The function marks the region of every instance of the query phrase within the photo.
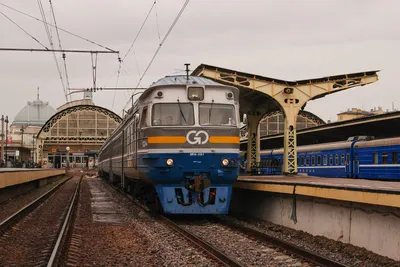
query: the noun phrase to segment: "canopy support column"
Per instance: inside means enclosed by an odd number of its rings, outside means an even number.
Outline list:
[[[248,141],[247,152],[247,160],[246,171],[249,172],[251,171],[251,166],[255,163],[260,161],[260,128],[259,123],[262,117],[261,115],[253,115],[247,114],[247,121],[248,137],[249,143]]]

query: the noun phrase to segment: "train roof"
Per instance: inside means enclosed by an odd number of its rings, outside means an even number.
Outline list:
[[[339,149],[346,148],[350,148],[352,141],[340,141],[338,142],[334,142],[319,144],[306,145],[302,146],[298,146],[297,152],[315,152],[327,150]],[[380,146],[385,146],[396,145],[400,144],[400,137],[393,138],[377,139],[374,140],[357,142],[355,145],[356,148],[360,148]],[[263,155],[268,154],[279,154],[283,153],[283,147],[278,149],[272,149],[262,150],[259,152]]]
[[[149,88],[162,85],[184,85],[191,84],[212,85],[216,85],[220,86],[223,85],[219,83],[207,78],[203,77],[193,76],[189,76],[189,80],[187,80],[187,76],[185,75],[176,75],[172,76],[166,76],[153,83]]]

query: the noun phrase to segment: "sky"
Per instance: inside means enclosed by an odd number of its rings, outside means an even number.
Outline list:
[[[285,80],[298,80],[380,69],[378,82],[362,87],[357,87],[308,102],[305,110],[312,112],[325,120],[337,121],[337,113],[353,107],[367,110],[380,106],[384,109],[400,108],[400,91],[397,84],[400,58],[400,15],[400,0],[352,0],[277,1],[191,0],[162,46],[149,69],[144,73],[161,42],[186,0],[158,0],[154,6],[138,38],[122,63],[118,77],[118,54],[98,54],[96,84],[101,87],[146,87],[166,75],[184,74],[184,63],[189,63],[192,70],[202,63],[249,73]],[[125,56],[155,0],[69,0],[65,1],[51,1],[58,27],[117,51],[121,59]],[[0,51],[0,114],[8,115],[11,122],[28,101],[36,99],[36,88],[40,86],[40,98],[56,108],[67,102],[52,52],[18,52]],[[44,24],[7,8],[1,4],[7,5],[38,18],[42,18],[38,3],[34,0],[0,0],[0,48],[37,48],[50,47]],[[91,55],[86,53],[66,53],[66,63],[70,88],[86,88],[93,87]],[[130,91],[100,91],[93,94],[95,104],[109,109],[120,115],[130,95]],[[101,47],[59,30],[61,44],[64,49],[95,50],[105,50]],[[41,0],[46,19],[53,24],[49,1]],[[55,48],[59,47],[57,34],[54,28],[50,27],[50,35]],[[64,69],[60,53],[56,53],[56,57],[65,81]],[[3,15],[12,20],[41,43],[37,42]],[[83,94],[71,94],[72,100],[82,99]]]

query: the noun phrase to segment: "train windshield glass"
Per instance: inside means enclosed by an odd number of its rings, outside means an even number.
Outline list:
[[[194,125],[194,109],[192,103],[161,103],[153,105],[152,118],[152,126],[179,126]]]
[[[216,104],[210,103],[212,104],[200,104],[199,109],[200,125],[208,125],[229,126],[236,126],[235,113],[235,109],[233,105],[225,104]]]

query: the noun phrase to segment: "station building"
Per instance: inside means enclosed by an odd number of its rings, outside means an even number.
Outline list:
[[[26,162],[30,161],[41,164],[42,168],[89,167],[95,165],[96,156],[100,148],[104,142],[118,126],[122,120],[120,116],[105,108],[95,105],[90,94],[85,94],[83,99],[69,102],[55,109],[46,102],[40,100],[38,92],[36,100],[28,102],[26,106],[16,115],[14,120],[9,126],[9,131],[4,131],[7,138],[4,144],[4,158],[7,157],[9,167],[13,161],[28,163]]]
[[[79,100],[66,103],[57,109],[55,114],[47,120],[40,130],[37,135],[37,158],[42,167],[53,168],[64,168],[68,166],[74,168],[91,167],[96,165],[97,154],[102,145],[105,141],[118,126],[122,120],[120,116],[105,108],[95,105],[90,97],[85,99]]]
[[[4,129],[4,136],[8,135],[4,143],[4,154],[2,158],[7,158],[9,162],[14,160],[25,161],[31,160],[34,161],[35,140],[37,134],[48,119],[56,113],[56,110],[46,102],[40,100],[38,91],[36,100],[32,101],[28,101],[26,105],[18,112],[13,121],[9,126],[9,130]]]

